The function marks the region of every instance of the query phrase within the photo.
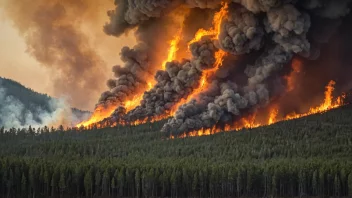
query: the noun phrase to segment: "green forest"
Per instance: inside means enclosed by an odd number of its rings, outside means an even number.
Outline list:
[[[169,139],[168,135],[160,132],[163,122],[142,125],[97,129],[65,129],[61,126],[57,129],[47,127],[20,129],[0,129],[0,197],[7,197],[136,197],[306,197],[352,197],[352,106],[346,106],[326,113],[254,129],[246,129],[236,132],[226,132],[208,136],[179,139]]]

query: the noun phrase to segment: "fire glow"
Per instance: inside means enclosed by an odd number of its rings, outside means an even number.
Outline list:
[[[110,105],[107,107],[97,107],[92,115],[89,120],[82,122],[77,125],[77,127],[82,127],[80,126],[87,127],[101,121],[110,116],[115,110],[118,105],[114,104],[116,105]],[[178,47],[177,47],[181,39],[182,32],[180,29],[176,35],[170,42],[170,47],[169,47],[167,59],[162,63],[162,70],[165,70],[167,62],[170,62],[176,59],[176,52],[178,51]],[[130,100],[128,100],[124,102],[124,106],[126,110],[126,112],[128,112],[132,110],[140,104],[143,98],[143,93],[142,93],[135,96]],[[146,91],[148,91],[152,89],[156,83],[154,79],[150,79],[147,83],[148,86]],[[136,122],[132,125],[136,125],[144,123],[148,121],[148,119],[147,119],[139,121],[134,121]],[[157,118],[151,120],[157,121],[163,119],[164,117],[162,118]]]
[[[208,84],[207,78],[208,80],[219,68],[222,64],[223,60],[226,55],[226,52],[225,52],[220,49],[215,54],[215,64],[214,68],[207,70],[204,72],[202,74],[199,85],[187,98],[183,99],[175,105],[171,112],[170,111],[170,115],[164,117],[168,117],[171,115],[173,116],[178,108],[182,105],[189,102],[189,101],[193,99],[206,88],[207,88]],[[228,12],[228,4],[226,3],[225,2],[219,12],[215,13],[213,20],[213,27],[209,30],[199,29],[195,35],[194,39],[190,41],[188,45],[195,42],[199,41],[202,37],[207,36],[211,36],[213,40],[214,39],[218,39],[217,38],[220,32],[221,24],[223,20],[226,16]]]
[[[228,13],[228,3],[223,3],[222,7],[219,12],[215,13],[213,20],[213,26],[210,30],[200,29],[199,29],[195,35],[195,37],[189,42],[189,46],[192,43],[199,41],[202,37],[206,36],[210,36],[214,39],[217,39],[220,33],[221,25],[222,22],[225,17],[226,19],[226,17]]]
[[[316,60],[320,54],[311,49],[309,34],[312,22],[308,9],[298,2],[273,5],[268,5],[264,8],[261,1],[256,1],[249,5],[243,1],[223,1],[206,4],[201,2],[185,1],[179,5],[175,4],[152,6],[151,15],[154,20],[149,20],[149,14],[142,20],[124,21],[130,24],[129,28],[136,27],[137,35],[140,43],[132,48],[128,46],[123,49],[120,54],[123,65],[114,66],[113,70],[115,77],[107,82],[109,90],[103,93],[98,104],[102,106],[97,108],[89,120],[78,125],[88,127],[106,127],[144,124],[169,118],[160,131],[172,134],[170,138],[209,135],[223,131],[235,131],[245,128],[253,128],[324,112],[344,105],[344,96],[333,98],[335,82],[331,81],[326,87],[324,102],[317,106],[297,100],[297,103],[287,105],[291,100],[291,96],[305,94],[303,98],[308,97],[305,93],[306,88],[298,89],[298,85],[306,84],[313,69],[304,68],[304,65],[309,64],[308,60]],[[317,80],[309,91],[313,93],[324,88],[325,79],[339,79],[339,83],[345,81],[332,75]],[[139,6],[131,8],[129,3],[126,10],[115,10],[123,15],[140,16]],[[115,33],[116,20],[106,29]],[[134,2],[143,7],[151,4],[147,1]],[[289,112],[303,107],[310,107],[301,112]],[[291,64],[291,73],[287,73],[289,64]],[[118,27],[127,32],[127,27]],[[193,8],[202,9],[194,12]],[[153,15],[160,12],[160,16]],[[159,38],[152,38],[155,34]],[[163,57],[159,57],[160,51]]]
[[[219,128],[215,127],[208,129],[204,129],[193,131],[188,133],[184,133],[178,136],[170,136],[171,139],[178,138],[201,136],[212,135],[220,132],[237,131],[244,129],[251,129],[260,127],[264,126],[268,126],[282,121],[286,121],[290,120],[297,119],[311,115],[323,113],[330,110],[335,109],[344,105],[345,94],[336,98],[333,97],[333,94],[335,83],[334,81],[330,81],[326,88],[324,100],[319,106],[315,107],[311,107],[308,112],[300,114],[294,112],[287,115],[281,118],[278,118],[279,113],[279,109],[275,106],[271,108],[268,116],[268,120],[266,123],[262,123],[256,122],[256,115],[255,113],[249,117],[243,118],[238,121],[232,125],[227,125],[223,128]]]

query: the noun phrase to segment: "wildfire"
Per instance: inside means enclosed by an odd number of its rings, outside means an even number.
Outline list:
[[[162,69],[165,70],[166,68],[166,63],[175,60],[177,51],[178,51],[178,45],[181,39],[182,35],[182,30],[179,30],[175,37],[170,42],[170,47],[168,51],[168,55],[166,60],[162,63]]]
[[[208,83],[207,79],[213,75],[218,69],[222,64],[224,58],[226,54],[227,53],[221,50],[218,50],[215,54],[216,62],[215,60],[215,65],[213,69],[203,71],[200,81],[199,86],[185,99],[183,99],[175,105],[171,112],[171,116],[175,114],[177,109],[182,105],[189,102],[204,90],[204,89],[208,87]]]
[[[268,125],[270,125],[276,122],[276,121],[279,111],[278,109],[274,107],[273,110],[272,108],[269,114]]]
[[[176,137],[181,138],[199,136],[210,135],[221,132],[232,131],[238,131],[246,128],[248,129],[271,125],[281,121],[296,119],[304,117],[315,114],[323,113],[330,110],[340,107],[344,105],[345,94],[334,99],[333,94],[335,83],[334,81],[330,81],[326,87],[325,96],[323,103],[316,107],[310,108],[308,112],[300,114],[295,113],[291,113],[281,118],[278,118],[279,113],[279,109],[276,107],[271,108],[269,114],[267,123],[262,123],[256,122],[256,113],[246,118],[243,118],[232,125],[227,125],[222,128],[218,128],[214,127],[210,129],[203,129],[192,131],[188,133],[184,133]],[[175,136],[172,136],[170,138],[174,140]]]
[[[77,127],[82,127],[80,126],[87,127],[93,124],[101,121],[108,117],[115,111],[116,107],[116,105],[109,105],[108,107],[100,106],[97,107],[92,115],[89,120],[82,122],[77,125]]]
[[[207,87],[208,83],[207,79],[217,71],[222,64],[224,58],[226,54],[227,53],[221,50],[218,50],[215,54],[215,58],[216,60],[212,69],[206,70],[202,73],[202,76],[201,76],[199,85],[187,98],[183,99],[176,104],[173,108],[169,114],[174,115],[178,108],[182,105],[188,102],[192,99],[194,98],[200,93]],[[209,30],[199,29],[195,35],[195,36],[188,44],[188,46],[192,43],[199,41],[203,36],[212,36],[212,39],[217,39],[220,32],[222,20],[227,16],[228,12],[228,3],[224,3],[223,2],[221,10],[214,14],[213,23],[212,21],[213,27]]]
[[[332,94],[333,94],[335,83],[334,81],[330,81],[327,87],[326,86],[325,97],[324,102],[319,106],[318,107],[310,108],[308,112],[303,114],[300,114],[292,113],[286,116],[284,120],[290,120],[299,118],[314,114],[325,112],[327,111],[341,106],[344,105],[344,100],[345,96],[344,94],[341,96],[336,98],[334,102],[334,98]]]
[[[292,72],[287,76],[285,78],[287,82],[287,91],[292,91],[295,87],[296,76],[301,70],[303,64],[302,61],[296,58],[295,57],[292,61]]]
[[[96,108],[93,114],[90,118],[89,120],[82,122],[77,125],[77,127],[81,127],[82,126],[87,127],[93,124],[101,121],[108,117],[113,113],[116,108],[117,104],[113,105],[109,105],[108,107],[100,107]],[[176,59],[176,53],[178,49],[178,45],[182,35],[182,30],[180,30],[176,35],[170,42],[170,46],[168,52],[167,60],[163,61],[161,70],[165,70],[166,66],[166,63]],[[123,103],[123,104],[126,110],[126,112],[128,112],[132,110],[138,106],[141,102],[143,98],[143,93],[141,93],[136,95],[131,99],[124,102]],[[155,83],[154,79],[150,79],[147,83],[147,89],[144,91],[148,91],[150,90],[154,87]],[[146,121],[142,120],[140,121],[136,121],[136,123],[132,123],[132,125],[142,124],[146,122],[147,122],[147,118]],[[155,117],[155,121],[159,120]]]
[[[217,39],[220,33],[221,25],[222,22],[225,17],[227,16],[228,12],[228,3],[223,3],[221,8],[220,11],[216,12],[214,16],[212,24],[213,24],[213,26],[212,28],[208,30],[200,29],[196,32],[195,37],[188,43],[190,44],[199,41],[204,36],[211,36],[214,38],[212,39]]]

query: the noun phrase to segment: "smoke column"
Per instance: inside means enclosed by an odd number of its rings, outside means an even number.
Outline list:
[[[214,1],[201,0],[197,1],[186,0],[168,1],[125,1],[117,0],[115,9],[108,12],[110,20],[103,28],[106,34],[118,37],[134,29],[138,43],[135,47],[124,47],[120,54],[123,65],[118,65],[113,68],[115,78],[108,81],[107,85],[110,90],[102,94],[97,107],[97,116],[93,116],[86,124],[97,122],[111,115],[107,122],[127,123],[139,123],[139,121],[152,120],[173,116],[165,125],[162,130],[176,134],[212,127],[220,124],[231,123],[250,113],[266,107],[277,98],[281,98],[288,90],[287,73],[293,57],[300,57],[304,59],[313,60],[318,58],[322,40],[327,41],[329,36],[334,33],[334,28],[330,28],[330,33],[323,31],[328,36],[320,39],[308,33],[315,30],[314,24],[324,19],[338,20],[349,13],[349,0],[339,2],[326,0],[298,1],[287,0],[261,1],[252,0]],[[171,61],[165,65],[161,65],[166,54],[162,51],[169,48],[167,43],[180,28],[178,24],[180,16],[184,18],[182,27],[182,36],[178,48],[184,56],[186,50],[191,54],[181,61]],[[139,104],[131,109],[130,103]],[[200,18],[199,12],[204,16],[211,16]],[[213,17],[211,25],[209,18]],[[151,89],[150,84],[155,85]]]
[[[299,81],[298,74],[293,74],[291,66],[296,60],[301,59],[304,71],[307,62],[319,59],[321,50],[337,29],[343,18],[349,14],[350,0],[335,1],[331,0],[202,0],[153,0],[149,1],[129,0],[115,0],[115,8],[107,12],[108,21],[102,29],[108,36],[119,37],[127,34],[135,37],[137,45],[123,47],[119,54],[121,62],[112,68],[113,78],[107,81],[107,90],[101,95],[93,115],[83,126],[88,126],[96,122],[118,124],[135,123],[160,117],[171,117],[161,130],[176,135],[201,129],[233,123],[248,115],[269,108],[286,94],[293,93],[294,86],[288,82],[290,78]],[[66,16],[74,15],[73,19],[80,19],[80,15],[87,12],[86,8],[90,5],[89,1],[73,3],[67,0],[43,5],[46,9],[33,9],[38,12],[26,14],[32,16],[32,22],[40,21],[41,27],[36,35],[41,35],[39,40],[46,42],[37,42],[38,38],[28,36],[29,50],[38,59],[45,63],[57,63],[70,66],[68,71],[64,65],[57,70],[76,77],[73,88],[88,88],[74,93],[81,96],[101,88],[102,70],[98,66],[101,60],[85,43],[76,28],[75,20],[68,22]],[[66,48],[59,53],[50,53],[58,49],[57,39],[64,41]],[[170,49],[179,50],[172,56],[176,60],[168,60]],[[27,34],[33,31],[25,25],[19,30]],[[70,9],[66,10],[59,6],[65,3],[70,4]],[[56,39],[46,38],[48,30]],[[327,83],[318,80],[322,90]],[[89,66],[83,67],[74,66],[73,62]],[[170,42],[177,36],[178,42]],[[322,77],[318,75],[312,75],[317,79]],[[50,48],[42,48],[44,43]],[[325,23],[328,19],[332,23]],[[170,43],[174,43],[171,48]]]
[[[88,19],[91,23],[88,25],[94,25],[96,19],[101,13],[106,11],[96,9],[100,8],[102,3],[90,0],[80,0],[76,1],[68,0],[56,0],[52,1],[38,0],[34,1],[24,0],[5,0],[2,5],[5,15],[13,21],[15,27],[25,39],[27,46],[27,52],[35,58],[43,66],[49,69],[54,91],[51,92],[56,96],[60,96],[69,97],[69,101],[72,106],[85,109],[91,108],[91,105],[96,101],[98,93],[103,90],[104,84],[104,79],[107,78],[105,70],[105,63],[94,48],[90,45],[89,34],[84,32],[83,22]],[[101,27],[93,27],[101,30]]]

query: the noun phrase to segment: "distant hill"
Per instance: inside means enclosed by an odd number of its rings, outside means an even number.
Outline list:
[[[77,122],[88,116],[90,112],[78,110],[78,109],[68,107],[63,100],[56,99],[51,97],[46,94],[42,94],[24,86],[17,82],[12,80],[0,77],[0,126],[11,127],[21,127],[30,125],[57,124],[61,120],[66,119],[66,122]]]

